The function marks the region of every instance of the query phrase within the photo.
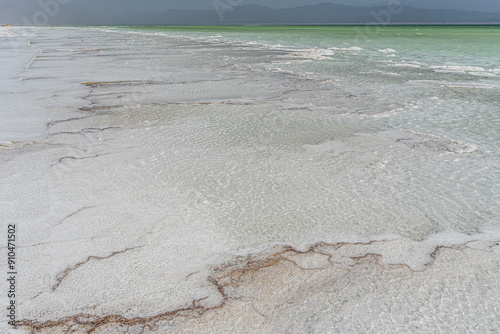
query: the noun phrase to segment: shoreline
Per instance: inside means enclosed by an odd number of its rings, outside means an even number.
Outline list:
[[[21,217],[20,260],[28,269],[19,285],[27,292],[20,299],[21,326],[36,333],[70,330],[76,332],[137,330],[187,332],[207,326],[215,333],[238,330],[244,321],[250,332],[300,331],[310,322],[320,330],[337,323],[339,330],[347,330],[350,323],[331,316],[340,311],[349,320],[349,310],[365,317],[359,328],[371,323],[382,331],[387,303],[402,304],[398,328],[411,323],[409,330],[435,329],[439,300],[426,312],[420,310],[436,286],[447,283],[445,272],[455,278],[441,294],[450,307],[460,299],[483,307],[482,312],[490,313],[500,290],[494,285],[500,252],[498,229],[466,233],[430,232],[438,228],[424,225],[428,237],[416,242],[390,233],[373,233],[370,227],[359,230],[373,237],[348,237],[349,233],[324,225],[309,225],[290,213],[294,207],[307,208],[303,200],[287,206],[296,190],[285,170],[308,175],[317,168],[310,160],[327,171],[338,156],[352,156],[357,163],[359,154],[379,169],[387,168],[367,152],[391,147],[401,155],[432,160],[474,159],[467,145],[407,132],[365,130],[356,119],[334,139],[329,138],[344,116],[294,103],[297,92],[307,94],[327,84],[293,73],[280,72],[264,75],[266,70],[236,67],[214,48],[184,39],[145,54],[140,48],[127,48],[121,33],[108,36],[86,29],[65,30],[44,28],[22,45],[42,49],[22,74],[17,88],[24,94],[34,87],[41,86],[39,108],[45,111],[43,140],[14,143],[0,151],[6,183],[26,211]],[[246,224],[234,225],[246,217],[251,208],[238,190],[247,188],[254,194],[264,191],[269,198],[279,188],[285,200],[267,208],[263,199],[259,208],[272,211],[284,205],[286,217],[298,225],[278,225],[267,231],[270,219],[265,213]],[[497,328],[499,319],[492,316],[486,323],[474,315],[475,309],[466,302],[461,307],[469,316],[459,320],[450,314],[446,324],[461,329],[473,322],[482,329]],[[265,51],[256,49],[244,55],[243,67],[248,58],[271,57]],[[251,182],[230,186],[232,181],[247,175],[254,177]],[[474,284],[491,287],[488,294],[478,296]],[[9,219],[19,216],[19,207],[10,207],[6,214]],[[419,311],[420,319],[430,319],[430,329],[411,316]],[[268,131],[273,122],[286,124],[285,130]],[[463,277],[474,293],[467,293],[458,284]],[[317,181],[316,176],[295,185],[299,189]],[[374,314],[359,308],[365,305],[380,307]],[[334,302],[339,291],[343,293],[345,306]],[[238,320],[225,329],[220,319]],[[419,301],[408,310],[403,307],[408,300]],[[212,51],[210,56],[196,54],[199,49]],[[235,165],[235,157],[250,154]],[[233,197],[244,210],[234,209]],[[343,88],[328,86],[330,94]],[[406,296],[395,294],[406,286]],[[349,161],[346,177],[355,165]],[[56,100],[43,99],[44,94],[54,96]],[[299,140],[289,134],[304,134]],[[293,93],[291,102],[282,98]],[[318,119],[330,121],[318,126]],[[323,188],[311,188],[313,195]],[[380,301],[386,295],[396,299]],[[8,171],[21,170],[18,176]],[[420,275],[417,284],[412,275]],[[335,303],[335,312],[327,306]],[[294,170],[292,163],[301,162]],[[282,178],[282,183],[269,183]]]

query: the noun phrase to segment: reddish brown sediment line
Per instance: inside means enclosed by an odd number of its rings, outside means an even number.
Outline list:
[[[204,306],[200,303],[208,297],[191,301],[186,307],[166,312],[149,317],[126,318],[120,315],[97,316],[89,314],[78,314],[60,319],[43,322],[28,319],[16,321],[16,329],[28,330],[30,334],[59,332],[64,333],[97,333],[107,325],[118,325],[127,327],[136,326],[142,326],[141,334],[147,328],[154,331],[160,321],[170,322],[178,318],[188,320],[203,316],[205,313],[222,309],[232,300],[240,300],[239,296],[231,296],[231,292],[243,282],[244,278],[261,270],[275,266],[283,262],[287,262],[300,269],[309,271],[324,270],[326,267],[312,268],[304,268],[288,257],[295,255],[318,254],[328,257],[330,265],[337,263],[333,259],[333,255],[327,252],[322,252],[321,247],[327,247],[336,250],[349,245],[356,245],[367,246],[375,243],[395,241],[393,240],[379,240],[365,243],[339,243],[335,244],[319,243],[311,246],[305,251],[301,251],[289,246],[282,246],[281,250],[269,255],[262,255],[256,254],[245,256],[237,257],[223,265],[213,268],[208,280],[217,290],[221,297],[219,304],[214,306]],[[347,265],[345,271],[351,270],[367,261],[387,270],[404,268],[414,272],[424,271],[428,269],[418,270],[412,269],[408,264],[381,264],[382,254],[366,253],[365,255],[356,257],[345,257],[352,259],[355,263]],[[430,255],[432,260],[426,264],[426,268],[432,266],[441,250],[446,249],[463,250],[470,247],[465,244],[454,246],[437,246]]]
[[[150,83],[146,81],[142,81],[134,80],[132,81],[108,81],[84,82],[80,84],[87,86],[102,85],[111,85],[127,83]]]
[[[82,135],[86,133],[97,133],[102,132],[108,130],[116,129],[120,129],[123,127],[117,126],[107,126],[109,127],[104,127],[98,128],[96,127],[84,128],[78,131],[65,131],[49,133],[47,136],[53,136],[63,134],[70,134],[68,135],[77,134]]]
[[[0,144],[0,147],[4,147],[9,149],[12,148],[16,148],[15,145],[19,145],[19,147],[23,147],[29,145],[43,144],[47,144],[50,142],[46,141],[10,141],[10,145]]]
[[[217,288],[219,292],[223,297],[223,301],[219,305],[212,307],[203,307],[200,303],[203,299],[197,300],[193,300],[189,306],[150,317],[142,318],[138,317],[129,319],[119,315],[111,315],[100,317],[88,314],[80,314],[54,321],[40,322],[29,320],[16,321],[16,329],[28,330],[31,333],[38,333],[43,330],[54,330],[59,329],[65,332],[71,330],[75,325],[79,327],[78,331],[82,333],[96,333],[96,330],[108,324],[118,324],[126,326],[144,325],[143,332],[145,328],[153,329],[158,321],[169,321],[178,317],[191,318],[200,316],[209,311],[222,308],[226,304],[228,297],[224,294],[224,289],[215,282]]]
[[[82,211],[87,210],[93,208],[95,208],[95,206],[85,206],[67,215],[63,218],[56,224],[54,226],[60,225],[61,224],[67,219],[76,215]],[[69,157],[65,157],[60,159],[61,162],[61,159],[67,158]]]
[[[98,257],[100,256],[89,256],[86,260],[79,263],[67,269],[61,273],[57,275],[57,283],[51,287],[51,290],[54,291],[58,288],[64,279],[73,271],[92,260],[103,260],[108,259],[115,256],[119,254],[122,254],[127,252],[133,250],[143,247],[144,246],[138,246],[140,247],[135,247],[129,248],[119,251],[112,252],[110,255],[106,256]],[[79,210],[80,211],[84,209]]]
[[[116,105],[112,106],[93,106],[81,107],[77,109],[84,112],[88,112],[90,115],[80,118],[81,119],[85,118],[90,117],[98,111],[118,109],[120,108],[127,107],[124,105]]]
[[[49,122],[46,125],[47,129],[48,129],[53,126],[60,123],[69,122],[73,121],[80,120],[90,117],[89,115],[87,116],[79,117],[75,117],[67,119],[57,120]]]
[[[138,104],[142,107],[161,106],[190,106],[213,105],[218,105],[222,104],[227,105],[253,105],[253,103],[241,101],[223,100],[224,101],[204,102],[195,102],[191,103],[185,102],[165,102],[143,103]],[[133,104],[128,105],[123,105],[101,106],[89,106],[77,108],[81,111],[86,112],[93,114],[99,111],[118,109],[133,106]],[[83,119],[91,116],[87,116],[83,117],[59,121],[63,122],[81,119]],[[58,122],[52,122],[47,125],[47,127],[55,125],[51,123],[60,123]],[[308,109],[306,108],[298,108],[301,109]]]
[[[48,329],[53,330],[60,329],[66,332],[72,329],[75,325],[79,326],[78,331],[84,333],[95,333],[99,328],[109,324],[118,324],[126,326],[131,326],[142,325],[146,328],[153,329],[158,321],[168,321],[178,317],[192,318],[194,316],[201,316],[206,312],[217,308],[221,308],[225,303],[213,308],[206,308],[199,305],[200,300],[195,300],[188,307],[164,313],[148,318],[134,318],[128,319],[118,315],[111,315],[103,317],[99,317],[87,314],[82,314],[54,321],[48,321],[43,323],[27,320],[23,320],[16,322],[16,329],[28,330],[32,333],[38,333],[39,331]]]
[[[53,167],[67,160],[80,160],[95,159],[102,156],[109,155],[112,153],[101,153],[103,154],[98,154],[91,156],[82,157],[66,156],[59,158],[58,161],[52,164],[51,167]],[[68,218],[70,217],[65,217]]]
[[[119,315],[111,315],[100,317],[88,314],[80,314],[53,321],[41,322],[30,320],[24,320],[16,321],[16,329],[28,330],[32,334],[48,329],[54,330],[58,328],[65,331],[69,330],[76,325],[80,327],[79,331],[83,333],[95,333],[99,328],[109,324],[118,324],[126,326],[131,326],[142,325],[146,328],[154,328],[159,321],[170,321],[178,317],[182,317],[187,319],[201,316],[205,313],[214,310],[223,308],[226,304],[229,298],[228,294],[225,292],[225,288],[230,285],[242,276],[276,264],[280,261],[274,258],[289,251],[288,250],[273,255],[269,258],[259,261],[249,261],[246,265],[245,269],[242,268],[231,272],[218,278],[215,274],[209,277],[209,281],[217,290],[222,297],[220,304],[212,307],[204,307],[199,303],[206,298],[194,300],[187,307],[159,314],[154,316],[141,318],[139,317],[128,319]],[[231,277],[231,284],[221,284],[220,281],[227,277]],[[225,266],[217,269],[214,272],[224,271]]]

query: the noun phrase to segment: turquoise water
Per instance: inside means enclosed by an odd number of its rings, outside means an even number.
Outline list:
[[[500,70],[500,26],[184,26],[180,27],[172,26],[146,26],[142,27],[124,27],[119,29],[147,32],[159,32],[171,35],[193,37],[211,37],[216,36],[223,40],[229,41],[254,42],[273,45],[280,44],[287,47],[298,48],[321,48],[358,46],[370,51],[388,48],[395,49],[403,59],[426,62],[430,65],[452,64],[466,66],[476,66]]]
[[[136,41],[147,39],[159,48],[171,45],[173,40],[189,48],[192,54],[220,66],[215,72],[230,68],[240,71],[242,78],[253,72],[272,80],[288,80],[294,89],[276,100],[290,108],[303,108],[311,111],[312,115],[330,114],[341,129],[354,129],[369,136],[385,136],[385,132],[398,132],[396,143],[408,141],[413,153],[420,151],[415,157],[400,158],[391,145],[383,149],[388,161],[395,160],[391,173],[384,172],[381,184],[366,180],[372,190],[354,201],[362,208],[369,200],[371,194],[378,192],[382,183],[387,189],[379,206],[386,206],[394,200],[392,194],[407,193],[400,204],[388,209],[397,211],[396,207],[419,208],[426,212],[426,217],[415,220],[415,226],[429,219],[454,230],[466,233],[500,223],[497,207],[500,194],[500,26],[259,26],[156,27],[121,27],[112,29],[136,34]],[[419,238],[428,233],[410,226],[397,232],[403,235]],[[346,174],[344,180],[348,185],[366,178],[364,172]],[[362,150],[377,152],[380,148],[370,149],[370,138]],[[394,217],[403,217],[407,214],[393,212]],[[382,218],[389,227],[389,217]]]
[[[361,101],[361,106],[352,101],[352,108],[376,105],[383,109],[388,106],[400,107],[411,104],[420,104],[418,109],[392,115],[387,119],[368,119],[368,126],[378,129],[397,128],[403,127],[422,132],[430,131],[457,140],[471,141],[488,147],[487,151],[494,155],[500,145],[500,112],[498,106],[500,91],[500,26],[181,26],[146,26],[142,27],[122,27],[113,29],[149,34],[157,37],[165,36],[196,41],[214,56],[233,56],[228,62],[251,68],[265,68],[289,73],[304,74],[323,80],[338,80],[344,89],[354,94],[369,91],[378,93],[378,99]],[[292,60],[278,56],[266,58],[251,57],[254,49],[296,52],[305,61]],[[342,100],[333,101],[326,97],[322,100],[306,102],[323,106],[337,104],[349,109],[349,104]],[[247,50],[247,53],[234,54],[234,50]]]

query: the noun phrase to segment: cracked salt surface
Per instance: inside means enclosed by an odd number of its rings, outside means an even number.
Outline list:
[[[289,62],[294,71],[283,73],[266,70],[278,56],[259,47],[251,51],[222,41],[206,43],[175,38],[75,28],[33,29],[9,28],[24,47],[21,53],[41,54],[24,73],[28,57],[11,61],[24,80],[15,77],[2,83],[44,111],[29,128],[2,126],[3,134],[0,150],[0,201],[4,218],[19,223],[19,254],[23,269],[19,300],[20,329],[37,333],[206,333],[468,332],[487,332],[499,329],[498,305],[500,287],[497,283],[500,250],[498,130],[490,125],[499,123],[494,92],[475,85],[472,92],[456,86],[456,75],[430,71],[429,80],[444,82],[440,87],[414,86],[415,69],[397,68],[402,78],[380,78],[375,85],[360,82],[377,78],[371,74],[350,73],[359,58],[341,65],[334,81],[323,80],[329,59],[306,63]],[[22,124],[21,106],[10,111],[14,124]],[[468,92],[476,99],[460,100]],[[460,110],[451,118],[448,110]],[[471,119],[472,110],[482,113]],[[35,86],[38,94],[28,95]],[[125,47],[133,39],[135,47]]]

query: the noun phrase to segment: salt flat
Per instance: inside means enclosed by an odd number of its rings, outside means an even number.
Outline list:
[[[482,67],[489,77],[457,70],[441,72],[444,67],[419,58],[419,66],[403,66],[411,55],[387,57],[386,46],[332,44],[328,50],[248,41],[245,33],[231,38],[126,29],[80,28],[2,28],[0,35],[3,59],[1,87],[0,205],[4,224],[18,225],[19,286],[18,307],[19,331],[38,333],[202,333],[475,332],[496,332],[499,327],[499,197],[498,76],[495,68]]]

